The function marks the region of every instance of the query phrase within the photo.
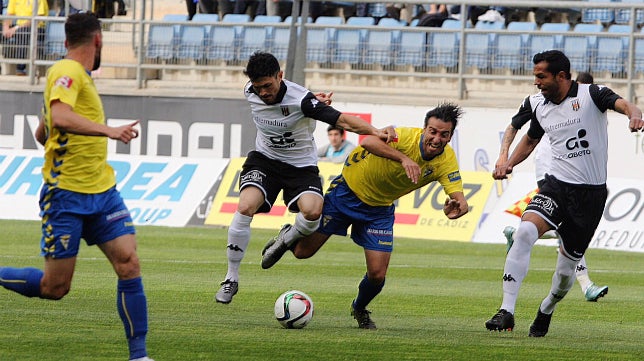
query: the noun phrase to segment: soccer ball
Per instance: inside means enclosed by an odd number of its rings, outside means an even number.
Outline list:
[[[313,316],[313,302],[311,298],[302,291],[294,290],[286,291],[278,297],[275,303],[274,313],[277,320],[284,328],[293,329],[303,328],[309,323]]]

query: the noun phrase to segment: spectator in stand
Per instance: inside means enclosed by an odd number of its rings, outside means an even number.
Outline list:
[[[340,163],[344,162],[347,156],[355,147],[355,145],[345,139],[345,133],[344,129],[336,126],[330,125],[327,129],[329,144],[318,149],[318,156],[320,161],[328,161],[336,163]]]
[[[15,22],[15,25],[11,19],[6,19],[3,23],[2,35],[3,51],[4,58],[25,59],[29,58],[29,48],[31,41],[31,31],[32,21],[29,19],[20,19]],[[29,0],[9,0],[6,15],[13,16],[32,16],[33,12],[33,2]],[[37,34],[38,53],[41,55],[45,37],[45,23],[40,21],[37,25],[38,29]],[[47,0],[37,0],[37,16],[47,16],[49,11]],[[18,64],[16,67],[16,75],[22,76],[27,75],[26,64]]]

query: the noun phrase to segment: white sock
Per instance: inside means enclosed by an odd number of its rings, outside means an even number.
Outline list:
[[[588,273],[587,264],[586,266],[585,256],[582,257],[576,267],[575,273],[577,281],[581,287],[582,291],[584,294],[589,286],[593,284],[589,277]]]
[[[296,214],[294,225],[290,229],[285,232],[285,243],[289,246],[299,239],[311,234],[318,229],[321,217],[317,219],[312,221],[306,219],[301,212]]]
[[[575,267],[579,261],[570,259],[560,253],[558,255],[556,268],[552,278],[552,283],[549,295],[541,302],[540,311],[546,314],[550,314],[554,311],[556,304],[564,298],[564,297],[573,286],[575,278]]]
[[[226,276],[226,280],[237,281],[239,280],[239,268],[250,240],[251,231],[250,226],[253,217],[243,215],[236,211],[235,213],[228,230],[228,243],[227,248],[228,268]]]
[[[534,224],[526,221],[522,221],[513,236],[514,242],[512,247],[506,257],[503,280],[503,301],[501,307],[514,315],[515,306],[521,284],[528,271],[532,247],[538,238],[538,230]]]

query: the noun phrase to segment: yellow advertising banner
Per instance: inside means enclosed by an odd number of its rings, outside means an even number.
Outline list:
[[[395,236],[400,237],[442,240],[465,241],[470,241],[482,215],[484,207],[493,185],[493,180],[488,172],[461,172],[464,185],[464,193],[471,211],[460,219],[450,220],[445,216],[442,209],[446,196],[441,185],[435,182],[402,197],[396,203],[394,231]],[[231,160],[219,186],[205,224],[210,225],[228,226],[237,208],[239,193],[238,181],[241,168],[245,158],[236,158]],[[281,199],[281,194],[270,212],[255,215],[252,223],[253,227],[279,230],[284,223],[294,223],[295,214],[288,212]],[[342,164],[318,162],[324,190],[333,178],[341,172]]]

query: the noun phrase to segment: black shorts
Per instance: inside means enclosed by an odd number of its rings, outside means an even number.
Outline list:
[[[283,199],[288,208],[292,212],[299,212],[299,208],[296,201],[303,193],[316,193],[323,199],[322,183],[317,166],[311,166],[298,168],[283,162],[271,159],[256,151],[251,151],[242,167],[240,175],[240,191],[247,186],[254,186],[260,189],[264,194],[265,202],[258,211],[258,213],[266,213],[270,211],[280,191],[283,191]]]
[[[606,185],[580,185],[563,182],[550,175],[546,174],[544,181],[539,190],[527,207],[525,212],[539,213],[561,236],[562,245],[566,255],[573,259],[580,259],[587,248],[602,217],[608,193]]]

